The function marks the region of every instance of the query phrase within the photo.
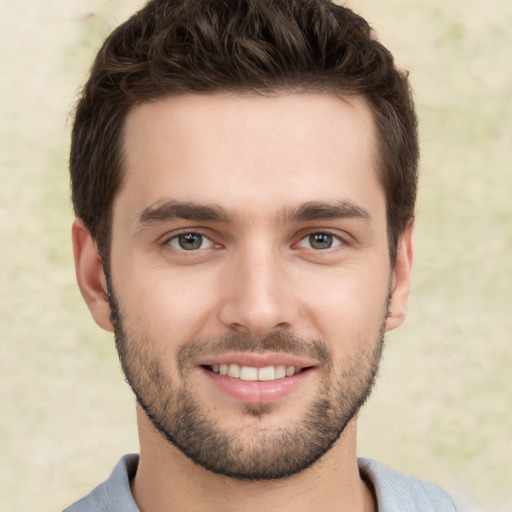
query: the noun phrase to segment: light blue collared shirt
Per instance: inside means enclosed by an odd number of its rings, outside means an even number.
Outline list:
[[[378,512],[456,512],[455,506],[449,495],[443,490],[437,486],[414,477],[397,472],[378,462],[370,459],[358,458],[358,464],[361,475],[374,489],[378,505]],[[64,510],[63,512],[140,512],[133,498],[130,487],[130,481],[136,474],[139,458],[138,454],[131,454],[122,457],[107,480],[98,486],[89,494]]]

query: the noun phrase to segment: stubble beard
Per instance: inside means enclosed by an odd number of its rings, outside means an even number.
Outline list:
[[[177,356],[179,378],[172,377],[158,358],[151,354],[151,340],[144,336],[137,337],[126,332],[121,311],[111,286],[109,286],[109,300],[117,350],[126,379],[145,413],[162,436],[198,465],[212,472],[242,480],[274,480],[292,476],[310,467],[330,449],[370,395],[375,382],[384,343],[385,322],[389,301],[386,306],[378,334],[373,343],[363,345],[357,355],[347,360],[339,375],[333,374],[333,356],[322,340],[305,340],[288,333],[280,332],[257,338],[241,335],[233,335],[217,340],[197,340],[181,347]],[[230,431],[219,421],[208,416],[199,402],[191,386],[187,387],[188,362],[207,351],[211,354],[232,351],[278,351],[315,358],[320,361],[321,385],[315,398],[311,400],[301,421],[278,429],[265,423],[265,416],[271,414],[275,404],[242,404],[241,413],[254,419],[249,435],[240,435],[239,430]]]

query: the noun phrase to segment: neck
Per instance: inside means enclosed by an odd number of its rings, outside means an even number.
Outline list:
[[[349,423],[340,438],[326,455],[313,466],[294,476],[279,480],[247,482],[215,474],[195,464],[179,450],[162,438],[141,409],[137,407],[140,443],[140,459],[137,473],[131,484],[133,494],[141,512],[189,512],[207,509],[211,512],[266,512],[270,509],[277,509],[282,512],[319,511],[375,512],[376,508],[372,492],[359,475],[356,453],[356,417]]]

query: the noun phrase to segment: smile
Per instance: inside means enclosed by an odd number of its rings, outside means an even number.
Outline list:
[[[302,371],[302,368],[289,365],[289,366],[284,365],[266,366],[261,368],[249,366],[244,366],[234,363],[230,364],[217,364],[206,367],[214,373],[246,381],[271,381],[293,376]]]
[[[210,392],[215,389],[231,397],[240,402],[251,403],[270,403],[282,399],[295,392],[307,382],[311,384],[318,372],[319,361],[307,357],[275,352],[232,352],[218,355],[207,356],[196,363],[201,375],[205,378]]]

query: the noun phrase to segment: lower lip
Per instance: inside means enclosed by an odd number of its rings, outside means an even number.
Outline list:
[[[247,403],[270,403],[283,398],[297,390],[314,373],[314,369],[310,368],[302,371],[294,376],[278,379],[271,381],[247,381],[218,374],[201,367],[200,370],[211,383],[222,392],[240,401]]]

